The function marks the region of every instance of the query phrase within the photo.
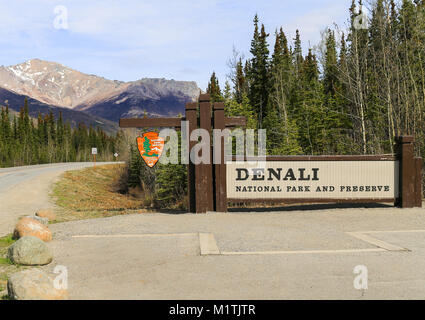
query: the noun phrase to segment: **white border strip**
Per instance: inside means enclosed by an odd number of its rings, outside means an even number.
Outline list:
[[[103,235],[75,235],[71,237],[74,238],[136,238],[155,237],[168,237],[189,236],[195,236],[198,234],[196,233],[176,233],[174,234],[127,234]]]
[[[353,253],[376,252],[384,252],[388,250],[380,248],[375,248],[377,249],[371,248],[373,249],[357,249],[335,250],[309,250],[287,251],[271,251],[249,252],[222,252],[221,255],[229,255],[227,256],[234,255],[285,255],[290,254],[288,255],[301,254],[332,254],[349,253]]]
[[[391,231],[360,231],[360,233],[393,233],[424,233],[425,231],[425,230],[393,230]]]
[[[389,243],[372,237],[368,235],[363,232],[348,232],[346,233],[358,239],[369,243],[380,248],[382,248],[388,251],[409,251],[408,249],[398,246]]]
[[[220,252],[215,239],[214,234],[210,233],[199,233],[199,240],[200,244],[201,256],[208,255],[220,255]]]
[[[388,233],[424,233],[425,230],[396,230],[392,231],[368,231],[346,232],[349,235],[373,245],[378,248],[356,249],[330,250],[307,250],[285,251],[264,251],[242,252],[220,252],[213,233],[182,233],[160,234],[128,234],[94,235],[75,235],[71,238],[100,238],[123,238],[170,237],[198,236],[199,240],[201,256],[214,255],[224,255],[228,256],[237,255],[284,255],[307,254],[335,254],[358,253],[383,252],[393,252],[410,251],[410,250],[375,238],[369,235],[375,233],[379,234]]]

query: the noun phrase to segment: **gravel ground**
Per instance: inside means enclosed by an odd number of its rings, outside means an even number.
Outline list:
[[[50,270],[60,263],[69,269],[70,296],[74,299],[425,299],[425,232],[403,232],[414,230],[425,230],[425,209],[372,208],[332,209],[317,210],[318,206],[311,206],[309,210],[299,211],[292,209],[270,213],[248,212],[200,215],[148,214],[130,215],[57,224],[51,226],[55,240],[50,244],[55,256],[55,262],[45,269]],[[214,233],[220,252],[323,250],[329,250],[328,253],[199,256],[199,240],[195,233],[200,233]],[[385,233],[373,235],[378,239],[407,248],[411,251],[396,252],[392,251],[374,252],[366,251],[378,247],[350,236],[347,231],[404,231],[400,233]],[[353,270],[356,265],[366,265],[369,272],[369,290],[356,290],[353,286],[354,275]],[[104,237],[75,238],[79,235],[111,235]],[[159,234],[153,237],[141,237],[124,235]],[[342,253],[335,250],[353,249],[361,251]]]

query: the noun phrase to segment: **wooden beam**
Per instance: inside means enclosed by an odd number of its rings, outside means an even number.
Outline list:
[[[415,207],[422,208],[422,158],[415,158],[416,169],[415,182]]]
[[[225,148],[224,147],[225,143],[225,139],[221,137],[220,142],[220,150],[221,156],[220,163],[214,165],[215,194],[215,212],[227,212],[227,201],[226,178],[226,165],[224,159]],[[223,130],[225,128],[224,103],[214,103],[213,109],[214,111],[214,129],[219,129]],[[215,157],[215,152],[213,158]]]
[[[210,94],[200,94],[199,99],[198,99],[200,103],[203,102],[210,102],[211,99]]]
[[[189,163],[187,167],[188,173],[188,209],[190,213],[196,213],[196,186],[195,182],[196,182],[195,176],[196,172],[194,163],[190,159],[190,152],[195,145],[196,145],[196,141],[190,141],[190,136],[193,131],[197,128],[197,113],[198,103],[186,103],[186,118],[189,123],[189,129],[187,133],[188,134],[187,139],[189,140],[188,153],[189,159]]]
[[[334,203],[339,204],[350,203],[354,204],[379,203],[394,203],[395,199],[394,198],[370,199],[337,199],[339,198],[331,199],[321,198],[313,199],[315,198],[308,199],[310,198],[288,199],[245,199],[227,198],[228,203],[241,203],[280,204],[316,204],[327,203],[332,204]]]
[[[168,127],[181,128],[181,121],[185,121],[187,118],[125,118],[120,120],[118,125],[122,128],[134,128],[155,127]],[[225,124],[226,128],[230,128],[240,126],[246,126],[246,117],[232,117],[230,118],[225,118]]]
[[[397,151],[400,162],[400,171],[399,180],[400,184],[399,193],[400,198],[397,204],[403,208],[414,208],[416,204],[415,195],[416,197],[415,188],[416,184],[415,177],[417,172],[415,159],[414,158],[414,145],[413,147],[414,138],[411,136],[402,136],[397,138]]]
[[[302,156],[265,156],[267,157],[249,156],[251,157],[244,156],[244,161],[263,161],[265,160],[269,162],[278,161],[290,161],[294,162],[305,161],[396,161],[397,157],[393,155],[358,155],[350,156],[352,155],[344,156],[335,155],[327,156],[328,155],[320,156],[309,156],[306,155]],[[226,161],[237,161],[237,157],[233,155],[234,156],[226,156]]]
[[[209,211],[214,211],[213,186],[213,172],[211,160],[212,156],[210,152],[210,160],[208,164],[202,163],[195,166],[200,169],[196,171],[196,176],[197,186],[196,190],[197,194],[197,200],[196,209],[197,213],[205,213]],[[201,102],[199,110],[200,125],[200,129],[205,129],[210,135],[212,130],[211,117],[212,111],[210,102]],[[201,151],[202,156],[204,156],[203,152]]]
[[[242,127],[246,126],[246,118],[244,117],[232,117],[230,118],[225,118],[225,127],[230,128],[228,127],[233,127],[242,126]]]
[[[154,127],[168,127],[181,128],[181,121],[185,121],[185,118],[129,118],[127,119],[120,119],[119,124],[120,128],[133,128]]]

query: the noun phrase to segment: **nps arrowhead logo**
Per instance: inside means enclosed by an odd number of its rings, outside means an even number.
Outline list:
[[[137,137],[137,142],[139,151],[146,164],[151,168],[155,166],[162,154],[165,142],[163,138],[159,137],[159,134],[155,132],[147,132],[149,133],[144,133],[142,137]]]

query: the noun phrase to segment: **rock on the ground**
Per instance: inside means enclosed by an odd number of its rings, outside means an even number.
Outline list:
[[[46,273],[38,269],[29,269],[11,275],[8,280],[7,287],[9,297],[14,300],[63,300],[68,299],[68,294],[67,290],[59,289],[55,289],[53,279]]]
[[[48,218],[39,217],[39,216],[34,215],[32,216],[27,216],[24,218],[28,218],[33,219],[37,221],[46,226],[48,226],[49,220]]]
[[[36,216],[49,219],[51,221],[55,220],[56,219],[56,215],[55,214],[52,210],[48,209],[41,209],[43,210],[38,210],[35,214]]]
[[[32,266],[39,265],[44,265],[48,264],[53,260],[53,256],[51,252],[47,246],[43,241],[36,237],[32,236],[25,236],[16,241],[13,245],[9,247],[8,252],[8,258],[15,264]]]
[[[22,218],[17,224],[14,231],[13,235],[16,240],[22,237],[29,236],[33,236],[38,238],[46,242],[51,241],[52,239],[52,234],[50,230],[46,226],[32,218]]]

